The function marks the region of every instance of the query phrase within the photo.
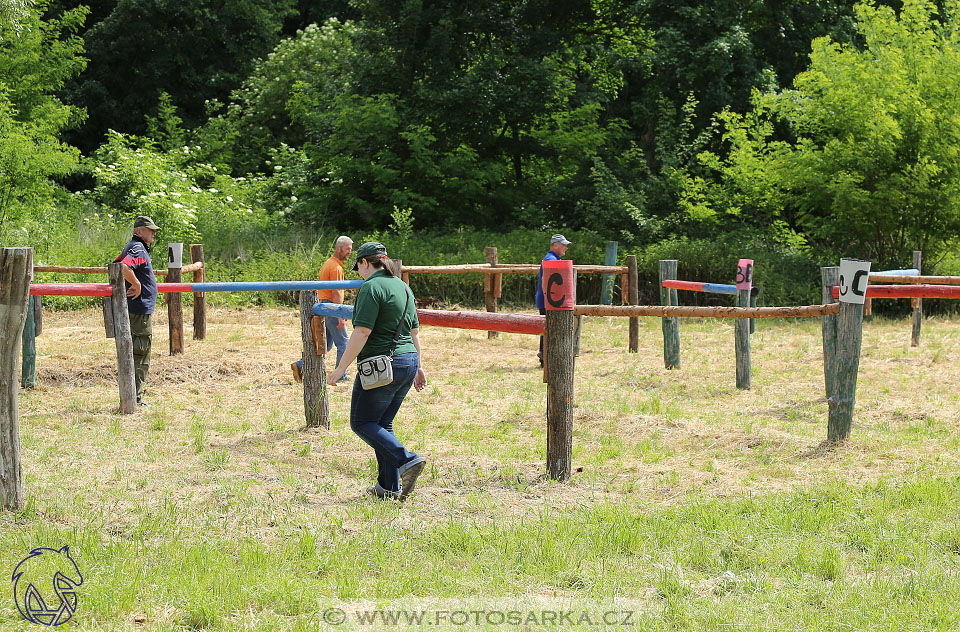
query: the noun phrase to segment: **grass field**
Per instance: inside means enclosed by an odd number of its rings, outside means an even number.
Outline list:
[[[732,321],[682,321],[682,369],[664,371],[659,320],[642,318],[640,354],[626,353],[626,320],[586,319],[577,371],[572,481],[562,485],[545,479],[545,395],[533,337],[431,328],[421,330],[430,385],[407,399],[395,425],[402,440],[430,461],[417,492],[403,505],[363,496],[376,471],[372,452],[348,429],[349,388],[339,387],[331,395],[332,430],[304,430],[302,388],[292,381],[288,364],[299,356],[299,317],[291,310],[212,310],[206,342],[188,340],[184,356],[169,357],[164,315],[157,317],[146,413],[119,416],[114,344],[105,338],[97,312],[47,313],[38,346],[38,388],[20,393],[21,429],[28,504],[21,514],[0,513],[0,574],[6,576],[33,547],[70,547],[84,580],[70,630],[583,629],[688,630],[956,630],[960,625],[960,474],[960,321],[927,319],[920,348],[909,348],[909,322],[876,320],[866,323],[852,441],[838,449],[822,450],[826,421],[819,321],[758,321],[753,341],[753,390],[735,390]],[[34,630],[17,612],[10,581],[0,592],[0,630]],[[396,625],[375,618],[401,611]],[[404,618],[423,609],[426,621]]]

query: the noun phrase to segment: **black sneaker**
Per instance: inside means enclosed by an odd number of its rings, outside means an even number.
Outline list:
[[[425,457],[417,456],[409,462],[399,468],[401,487],[399,494],[399,500],[403,501],[415,490],[416,483],[426,464]]]
[[[401,493],[400,491],[391,491],[385,489],[376,482],[374,485],[367,488],[366,492],[369,494],[381,499],[392,500],[402,500]]]

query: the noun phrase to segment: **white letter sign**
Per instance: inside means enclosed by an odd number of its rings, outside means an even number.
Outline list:
[[[843,258],[840,265],[839,278],[839,301],[857,304],[864,304],[865,300],[871,262],[855,259]]]
[[[183,243],[168,243],[168,268],[182,268]]]

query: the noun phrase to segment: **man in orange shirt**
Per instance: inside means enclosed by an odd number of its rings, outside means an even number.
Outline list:
[[[336,241],[334,254],[326,260],[321,269],[317,279],[324,281],[331,281],[344,280],[344,263],[351,255],[353,242],[351,238],[344,236],[339,236]],[[337,365],[346,349],[349,338],[344,319],[332,317],[325,317],[326,343],[328,352],[335,343],[337,350]],[[324,302],[340,304],[344,303],[344,290],[321,290],[317,291],[317,297],[320,302]],[[302,382],[302,359],[291,365],[294,378],[297,382]],[[341,381],[345,381],[349,379],[345,374]]]

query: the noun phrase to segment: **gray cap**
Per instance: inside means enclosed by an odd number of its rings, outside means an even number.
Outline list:
[[[561,234],[554,234],[551,238],[550,244],[559,243],[563,245],[568,245],[572,243],[568,240]]]

